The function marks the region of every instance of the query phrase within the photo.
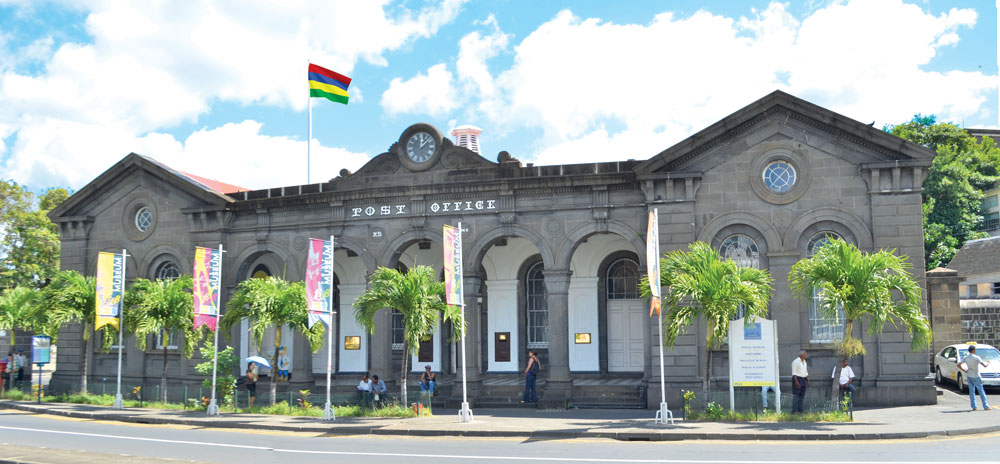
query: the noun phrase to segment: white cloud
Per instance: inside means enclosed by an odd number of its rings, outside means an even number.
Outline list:
[[[984,107],[988,94],[995,89],[995,76],[963,71],[936,72],[923,69],[942,49],[958,43],[960,29],[974,26],[978,15],[972,9],[954,9],[936,16],[899,0],[836,1],[811,10],[803,19],[795,18],[784,4],[775,2],[747,17],[733,18],[702,11],[681,18],[669,12],[655,16],[648,24],[617,24],[594,18],[581,19],[566,9],[513,45],[513,65],[497,73],[489,73],[484,62],[506,49],[506,37],[494,23],[487,40],[477,32],[461,38],[454,82],[470,84],[481,90],[472,103],[487,120],[482,123],[490,134],[518,128],[540,128],[544,132],[527,158],[542,164],[647,158],[778,88],[861,121],[902,122],[916,113],[937,114],[940,120],[960,120],[963,116],[989,114],[993,109]]]
[[[391,81],[388,88],[382,95],[381,104],[384,109],[390,113],[417,112],[434,116],[439,116],[455,109],[460,105],[457,92],[453,84],[453,76],[445,64],[441,63],[428,68],[426,74],[420,73],[414,77],[404,81],[400,78],[396,78]]]
[[[443,25],[454,20],[465,0],[443,0],[415,10],[389,4],[388,0],[361,1],[347,0],[329,1],[251,2],[232,0],[202,0],[194,2],[146,2],[130,4],[112,0],[89,0],[63,5],[86,14],[85,28],[93,43],[64,43],[53,50],[53,39],[42,39],[15,52],[16,58],[5,57],[9,39],[0,37],[0,128],[12,128],[0,139],[11,145],[11,134],[17,135],[2,171],[4,176],[29,175],[32,182],[47,182],[44,172],[58,173],[47,181],[64,182],[76,189],[90,177],[79,178],[70,160],[92,160],[78,155],[93,150],[115,158],[140,148],[115,143],[151,143],[156,137],[148,134],[186,122],[193,122],[217,101],[266,104],[305,110],[305,69],[308,59],[350,76],[358,60],[385,66],[384,53],[405,47],[416,39],[433,36]],[[16,14],[34,20],[53,5],[40,2],[12,2]],[[41,71],[20,69],[25,60],[42,61]],[[354,91],[354,102],[364,100],[359,88]],[[69,168],[54,165],[61,159]],[[96,133],[104,134],[107,138],[92,137]]]
[[[253,189],[306,184],[306,141],[260,134],[261,123],[250,120],[195,132],[182,142],[168,134],[158,133],[137,136],[125,127],[94,125],[51,119],[22,130],[7,162],[2,166],[3,178],[13,178],[24,184],[38,186],[67,186],[77,190],[132,151],[149,156],[177,170]],[[321,182],[337,176],[341,168],[355,170],[369,160],[370,154],[354,153],[342,148],[322,146],[314,139],[311,154],[312,182]]]

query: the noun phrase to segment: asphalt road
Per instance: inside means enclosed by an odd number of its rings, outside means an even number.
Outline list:
[[[74,419],[4,410],[0,412],[0,462],[62,463],[67,462],[151,462],[156,459],[172,459],[190,462],[230,463],[293,463],[297,464],[343,462],[371,464],[384,463],[454,463],[507,462],[558,463],[577,462],[612,463],[793,463],[806,462],[855,464],[897,462],[958,463],[997,462],[1000,455],[1000,433],[940,439],[833,442],[739,442],[729,441],[625,442],[598,439],[574,440],[475,439],[467,438],[352,436],[331,436],[313,433],[279,433],[258,431],[206,429],[188,426],[144,425]]]

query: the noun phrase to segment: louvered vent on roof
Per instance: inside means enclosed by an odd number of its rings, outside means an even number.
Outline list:
[[[479,142],[479,134],[483,131],[480,128],[469,125],[463,125],[453,129],[452,134],[456,139],[456,143],[458,146],[466,148],[478,154],[482,155]]]

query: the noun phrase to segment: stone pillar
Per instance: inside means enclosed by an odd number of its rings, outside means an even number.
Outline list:
[[[470,404],[474,404],[479,392],[481,379],[480,353],[481,345],[480,340],[481,314],[478,301],[481,294],[481,288],[482,278],[478,275],[464,275],[463,286],[465,307],[464,311],[466,324],[464,342],[466,351],[465,361],[468,366],[465,370],[466,380]],[[459,371],[454,390],[456,398],[461,399],[461,371]],[[465,368],[461,363],[461,352],[457,353],[459,359],[456,365]]]
[[[926,296],[928,303],[930,318],[934,335],[933,346],[934,354],[948,345],[963,342],[962,337],[961,314],[959,291],[959,283],[964,279],[954,270],[940,267],[926,272]]]
[[[392,309],[382,309],[377,312],[374,317],[374,331],[369,338],[369,359],[368,370],[371,375],[379,375],[380,379],[386,381],[395,380],[398,387],[399,383],[399,372],[390,372],[392,368],[392,351],[391,347],[392,343]]]
[[[568,292],[572,271],[565,269],[560,270],[543,270],[547,294],[549,359],[547,368],[543,366],[547,372],[546,385],[543,395],[539,399],[541,408],[565,408],[571,395],[572,383],[569,375],[568,324]]]

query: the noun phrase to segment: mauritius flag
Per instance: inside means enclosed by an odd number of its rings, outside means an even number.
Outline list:
[[[310,91],[310,97],[320,97],[329,99],[330,101],[347,104],[349,99],[348,88],[352,79],[325,68],[313,64],[309,64],[308,71],[308,75]]]

